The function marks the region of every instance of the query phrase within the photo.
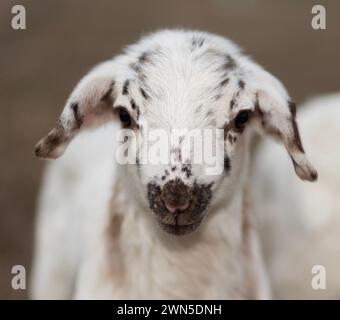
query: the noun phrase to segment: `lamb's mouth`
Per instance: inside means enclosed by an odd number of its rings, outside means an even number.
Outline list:
[[[168,224],[160,222],[159,223],[162,229],[167,232],[171,234],[179,236],[182,235],[186,235],[191,233],[196,230],[202,221],[203,217],[197,221],[193,223],[189,224]]]

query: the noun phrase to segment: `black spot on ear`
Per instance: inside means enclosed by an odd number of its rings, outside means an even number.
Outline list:
[[[316,172],[312,172],[311,175],[311,179],[312,181],[316,181],[318,177],[318,173]]]
[[[288,101],[288,106],[293,118],[297,117],[296,116],[296,106],[294,102],[290,101]]]
[[[42,146],[40,145],[36,145],[34,151],[35,155],[38,156],[40,155],[42,148]]]
[[[76,102],[72,102],[74,103],[71,103],[70,107],[73,111],[76,124],[76,128],[80,128],[83,122],[83,116],[80,115],[79,108],[79,104]]]
[[[48,135],[39,141],[35,148],[35,155],[39,157],[50,157],[51,153],[57,147],[63,143],[67,142],[70,139],[65,132],[65,131],[60,122],[61,121],[57,121],[57,126],[48,133]]]
[[[296,121],[296,107],[295,103],[291,102],[288,102],[288,106],[291,113],[291,120],[293,129],[294,137],[294,141],[299,151],[303,152],[304,154],[304,150],[300,136],[298,128]]]
[[[228,156],[226,155],[225,154],[224,161],[224,171],[227,175],[230,172],[231,168],[230,160]]]
[[[129,93],[129,82],[130,84],[129,80],[126,80],[124,83],[122,91],[123,96],[124,95],[128,95]]]

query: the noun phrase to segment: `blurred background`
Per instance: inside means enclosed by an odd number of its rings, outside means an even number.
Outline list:
[[[177,27],[193,28],[216,33],[231,38],[258,62],[283,81],[295,101],[299,103],[312,96],[339,90],[340,86],[339,68],[340,46],[340,1],[317,1],[327,8],[327,30],[314,30],[311,26],[311,10],[315,1],[303,0],[245,0],[241,1],[213,0],[99,0],[43,0],[15,1],[1,0],[0,5],[0,137],[1,141],[0,174],[0,298],[27,298],[26,290],[12,290],[11,285],[11,269],[13,265],[24,265],[29,273],[31,263],[35,215],[35,206],[44,164],[33,157],[33,146],[54,124],[68,95],[75,84],[93,65],[118,53],[125,46],[138,39],[141,35],[160,28]],[[26,7],[27,30],[12,30],[11,25],[11,9],[17,3]]]

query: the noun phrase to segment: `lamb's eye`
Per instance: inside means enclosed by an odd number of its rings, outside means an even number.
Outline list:
[[[237,129],[241,129],[245,126],[248,121],[250,117],[250,113],[249,110],[241,110],[237,115],[234,122],[235,126]]]
[[[119,116],[120,120],[122,123],[124,127],[129,127],[131,124],[131,117],[127,111],[125,109],[121,108],[119,110]]]

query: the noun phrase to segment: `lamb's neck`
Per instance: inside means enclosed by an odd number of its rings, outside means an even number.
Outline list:
[[[120,216],[119,230],[114,227],[116,248],[120,254],[114,258],[119,259],[125,274],[125,278],[131,289],[135,298],[141,298],[146,291],[150,297],[161,298],[207,298],[234,298],[251,297],[254,293],[252,276],[247,267],[251,254],[248,243],[251,227],[244,221],[244,196],[243,192],[238,192],[227,207],[220,206],[210,210],[199,229],[187,236],[173,236],[166,233],[158,227],[157,223],[150,210],[144,209],[127,202],[123,205],[115,204],[114,208],[124,207],[125,211]],[[111,212],[111,218],[117,222],[117,212]]]

